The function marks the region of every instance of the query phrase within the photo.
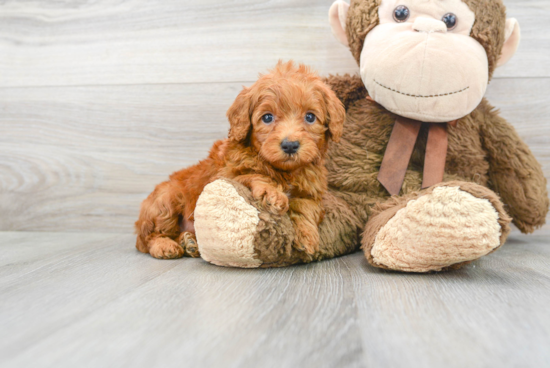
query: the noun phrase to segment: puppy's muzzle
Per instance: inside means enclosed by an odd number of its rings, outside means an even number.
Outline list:
[[[293,154],[297,152],[300,146],[300,142],[298,141],[289,141],[289,140],[285,138],[282,142],[281,144],[281,148],[285,153],[289,154]]]

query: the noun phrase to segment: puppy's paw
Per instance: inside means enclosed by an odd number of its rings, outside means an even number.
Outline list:
[[[261,201],[264,208],[268,211],[272,213],[277,215],[281,215],[287,212],[289,208],[289,200],[286,194],[271,186],[266,185],[264,186],[258,187],[252,192],[254,199]]]
[[[151,240],[150,244],[149,253],[154,257],[160,259],[172,259],[179,258],[183,257],[184,253],[184,249],[177,243],[173,240],[169,238],[165,237],[159,237]]]
[[[283,214],[287,212],[289,208],[289,201],[287,196],[283,193],[277,190],[274,190],[267,192],[263,199],[263,204],[266,209],[270,212],[277,214]]]
[[[200,257],[198,246],[195,235],[191,232],[186,231],[180,234],[179,239],[178,237],[178,242],[185,252],[184,256],[196,258]]]

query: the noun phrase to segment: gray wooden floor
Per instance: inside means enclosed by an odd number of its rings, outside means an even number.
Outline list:
[[[502,249],[458,271],[438,274],[416,275],[387,272],[369,267],[361,253],[319,263],[280,269],[252,270],[220,268],[198,259],[157,260],[133,250],[134,236],[123,234],[2,232],[0,239],[0,367],[366,367],[550,367],[550,249],[547,235],[531,236],[513,235]]]

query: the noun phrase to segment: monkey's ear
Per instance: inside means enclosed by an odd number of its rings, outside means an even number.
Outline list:
[[[347,15],[350,5],[342,0],[336,0],[332,5],[329,10],[329,22],[331,26],[332,32],[336,39],[341,42],[344,46],[348,46],[348,42],[347,35],[345,30]]]
[[[339,142],[341,136],[343,132],[344,123],[346,114],[345,109],[342,103],[335,94],[329,87],[325,87],[325,96],[326,106],[328,117],[327,121],[328,125],[328,132],[331,139],[335,142]]]
[[[249,89],[245,87],[239,94],[233,104],[228,110],[226,114],[230,124],[230,128],[228,136],[230,140],[239,142],[245,140],[251,127],[250,110],[250,100]]]
[[[497,67],[505,64],[515,53],[518,47],[520,41],[521,35],[519,24],[516,19],[512,18],[507,18],[505,26],[505,41],[503,46],[502,51],[497,63]]]

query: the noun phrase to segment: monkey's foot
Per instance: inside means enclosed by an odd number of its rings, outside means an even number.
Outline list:
[[[368,221],[363,240],[363,247],[367,258],[372,265],[387,269],[410,272],[426,272],[458,267],[477,259],[493,251],[503,244],[509,231],[510,219],[504,211],[498,196],[487,188],[472,183],[452,182],[438,185],[418,194],[411,199],[405,197],[394,199],[396,206],[376,214]]]

